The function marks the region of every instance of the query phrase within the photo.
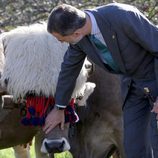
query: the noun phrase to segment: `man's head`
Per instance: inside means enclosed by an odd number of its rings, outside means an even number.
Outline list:
[[[54,8],[50,14],[48,19],[48,23],[47,28],[48,32],[54,35],[59,41],[63,42],[76,43],[84,36],[84,32],[83,28],[86,24],[86,14],[82,11],[72,6],[66,4],[62,4]]]

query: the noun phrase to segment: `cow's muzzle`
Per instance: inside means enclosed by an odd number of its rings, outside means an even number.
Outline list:
[[[52,153],[56,153],[65,151],[70,150],[70,146],[68,141],[63,137],[64,138],[58,139],[49,139],[45,138],[43,141],[41,149],[42,154],[43,153],[47,153],[51,154]]]

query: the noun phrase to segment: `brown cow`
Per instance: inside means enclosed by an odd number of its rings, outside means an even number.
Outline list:
[[[73,126],[70,132],[73,133],[70,138],[71,147],[71,151],[75,158],[108,158],[110,155],[118,150],[120,154],[117,154],[117,158],[121,156],[123,158],[123,152],[122,133],[123,135],[122,126],[121,108],[122,102],[121,104],[120,89],[120,84],[119,77],[105,72],[96,65],[94,73],[91,76],[89,80],[92,82],[96,83],[96,87],[94,92],[88,100],[86,107],[78,107],[78,111],[80,118],[80,122]]]
[[[0,72],[1,74],[0,83],[3,88],[6,88],[7,92],[12,95],[14,101],[20,105],[23,110],[22,123],[26,125],[32,125],[36,126],[44,123],[44,119],[47,112],[54,102],[53,95],[54,97],[58,76],[60,71],[61,63],[63,60],[64,55],[68,47],[68,44],[57,41],[57,39],[48,33],[46,27],[46,22],[41,24],[36,24],[28,26],[19,27],[8,32],[4,32],[0,37]],[[86,83],[88,75],[87,69],[83,66],[79,75],[76,82],[75,88],[72,95],[71,106],[78,95],[86,95],[82,101],[85,102],[88,97],[95,87],[95,84],[91,83]],[[61,151],[69,149],[69,144],[63,132],[58,130],[60,132],[54,132],[51,147],[58,148],[62,145]],[[12,119],[13,118],[12,114],[16,113],[15,110],[10,112],[8,119],[1,119],[5,122],[4,127],[9,123],[7,121],[11,122],[13,121],[17,122],[17,125],[20,129],[20,125],[19,121]],[[69,106],[69,117],[70,115],[70,109],[71,111],[72,121],[78,120],[75,114]],[[48,151],[46,148],[44,143],[42,150],[44,152]],[[10,131],[6,126],[6,132],[2,132],[3,134]],[[11,132],[12,136],[14,136],[15,132]],[[69,118],[67,115],[67,122]],[[22,130],[28,130],[23,128]],[[50,133],[48,137],[50,138]]]

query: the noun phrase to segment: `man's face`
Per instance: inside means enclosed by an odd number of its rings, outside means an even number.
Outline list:
[[[75,44],[79,42],[83,37],[84,36],[80,33],[76,32],[72,33],[74,34],[63,36],[58,33],[54,32],[51,34],[56,37],[58,41],[59,40],[61,42],[66,42],[71,44]]]

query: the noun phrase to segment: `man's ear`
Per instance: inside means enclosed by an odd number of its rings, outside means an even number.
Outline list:
[[[74,37],[77,37],[81,35],[82,34],[82,30],[80,29],[78,29],[73,33]]]

